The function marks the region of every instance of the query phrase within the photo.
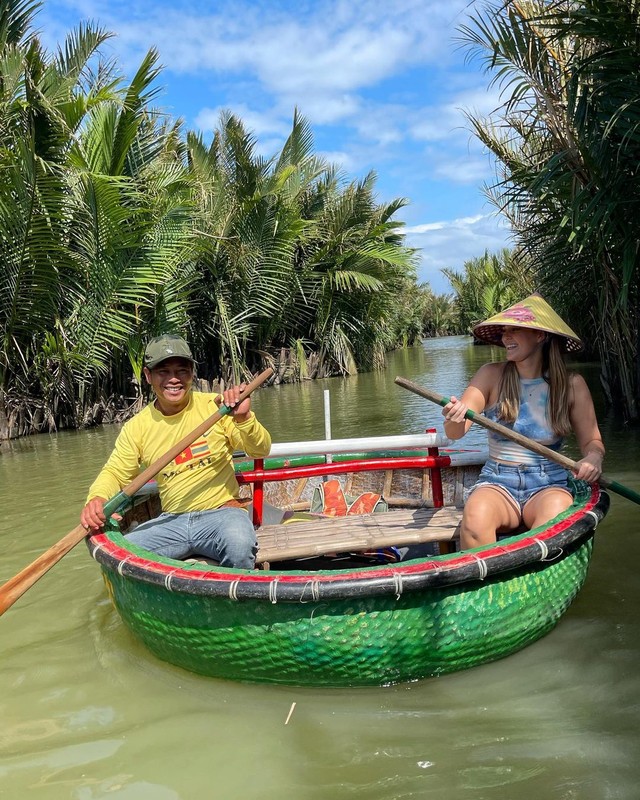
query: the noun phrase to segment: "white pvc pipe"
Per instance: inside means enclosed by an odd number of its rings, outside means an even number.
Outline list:
[[[332,438],[331,431],[331,418],[330,399],[330,395],[329,390],[324,390],[323,394],[324,404],[324,419],[325,435],[325,439],[329,440]]]
[[[331,420],[330,397],[329,390],[324,390],[323,394],[324,402],[324,416],[325,436],[325,440],[331,440],[332,437],[331,432]],[[326,463],[332,463],[331,453],[325,449],[326,459]]]
[[[430,434],[388,436],[343,439],[277,443],[273,443],[268,457],[320,454],[318,455],[342,453],[400,449],[423,449],[429,447],[444,447],[454,445],[453,441],[439,434],[432,433]]]
[[[484,464],[489,458],[488,448],[481,450],[469,450],[454,452],[441,451],[440,454],[450,457],[452,466],[479,465]]]

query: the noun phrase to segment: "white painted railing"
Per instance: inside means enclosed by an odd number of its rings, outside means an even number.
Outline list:
[[[459,443],[437,433],[426,433],[428,434],[369,437],[331,440],[327,439],[310,441],[273,443],[268,458],[313,455],[329,456],[338,454],[417,449],[423,450],[432,447],[441,448],[440,454],[450,457],[452,466],[483,464],[489,457],[487,448],[459,448]],[[249,457],[243,452],[234,452],[234,459],[246,459]],[[326,460],[330,463],[330,457]]]
[[[438,433],[426,433],[428,434],[388,436],[342,439],[329,439],[310,441],[273,443],[268,457],[276,457],[317,454],[322,455],[357,452],[382,451],[397,449],[422,449],[430,447],[445,447],[455,444],[450,440]]]

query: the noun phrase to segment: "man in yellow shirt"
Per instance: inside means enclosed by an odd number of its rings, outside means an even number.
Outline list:
[[[179,455],[156,476],[163,512],[159,517],[142,524],[127,536],[128,541],[163,556],[179,559],[197,554],[217,560],[223,566],[250,569],[254,567],[257,544],[252,521],[238,501],[239,488],[233,468],[232,453],[240,448],[255,459],[268,455],[271,445],[270,435],[251,411],[251,399],[237,402],[242,386],[232,386],[224,391],[222,401],[232,412],[216,422],[210,430]],[[106,500],[116,494],[137,475],[141,464],[150,465],[218,409],[221,398],[213,394],[192,391],[195,363],[188,345],[180,336],[164,335],[150,341],[145,349],[144,374],[154,393],[156,399],[123,426],[110,457],[90,488],[86,504],[81,513],[81,523],[89,529],[100,529],[106,521],[103,509]]]

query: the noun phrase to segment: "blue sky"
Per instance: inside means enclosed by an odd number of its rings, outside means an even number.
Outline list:
[[[35,21],[45,43],[52,48],[77,22],[89,20],[116,34],[102,52],[117,59],[125,75],[132,75],[147,50],[154,45],[160,52],[162,91],[156,103],[191,128],[211,134],[222,108],[235,112],[256,135],[262,154],[270,156],[280,148],[290,129],[294,108],[298,108],[313,126],[317,151],[339,165],[351,180],[375,169],[380,202],[403,196],[411,202],[400,216],[406,223],[407,243],[422,250],[418,278],[429,282],[436,292],[450,291],[440,268],[462,269],[464,261],[510,244],[506,224],[486,201],[481,189],[495,175],[491,160],[468,129],[463,110],[486,114],[498,106],[498,93],[476,64],[466,63],[457,28],[464,23],[474,0],[315,0],[268,0],[248,2],[217,2],[201,0],[46,0]]]

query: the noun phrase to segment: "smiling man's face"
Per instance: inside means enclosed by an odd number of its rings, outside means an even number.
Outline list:
[[[168,416],[178,413],[188,405],[190,392],[193,380],[193,366],[189,359],[172,357],[164,360],[152,369],[145,368],[144,373],[156,396],[156,406],[163,414]]]

